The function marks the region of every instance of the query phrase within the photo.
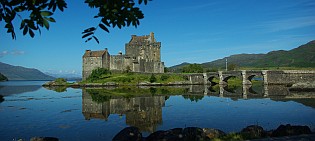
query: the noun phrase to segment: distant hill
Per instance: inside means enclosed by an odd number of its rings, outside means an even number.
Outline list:
[[[19,66],[14,66],[0,62],[0,73],[1,73],[9,79],[7,80],[54,80],[55,78],[51,76],[47,75],[36,69],[31,68],[27,68]]]
[[[43,72],[46,74],[50,76],[52,76],[56,78],[64,78],[69,81],[81,81],[82,79],[81,75],[76,74],[72,73],[59,73],[47,72]]]
[[[255,67],[259,68],[278,67],[315,67],[315,40],[314,40],[291,50],[287,51],[284,50],[272,51],[266,54],[241,54],[233,55],[220,59],[210,62],[202,63],[201,65],[205,68],[224,68],[225,66],[225,62],[226,58],[228,59],[228,64],[234,64],[240,67]],[[174,72],[178,72],[179,69],[188,64],[186,63],[170,67],[169,70],[171,70]]]

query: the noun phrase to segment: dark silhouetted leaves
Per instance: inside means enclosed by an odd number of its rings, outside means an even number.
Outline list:
[[[81,37],[83,38],[87,38],[85,37],[92,35],[93,33],[94,32],[90,32],[85,34]]]
[[[85,0],[85,3],[87,3],[89,7],[98,9],[99,13],[94,16],[94,18],[101,18],[101,21],[98,26],[103,30],[109,33],[109,27],[111,27],[111,25],[114,29],[116,26],[121,29],[121,28],[132,25],[132,26],[136,27],[140,24],[139,20],[144,18],[144,16],[141,10],[137,7],[136,6],[134,0],[111,0],[107,1],[99,0]],[[141,3],[147,4],[148,0],[138,0],[138,4],[143,4]],[[91,33],[92,38],[96,37],[94,35],[95,31],[93,31],[93,37]],[[86,35],[86,29],[82,34]],[[91,40],[87,40],[85,41],[89,41]],[[97,41],[98,43],[98,40],[94,40]]]
[[[0,21],[5,21],[5,28],[7,29],[7,33],[11,34],[13,39],[16,39],[14,28],[12,22],[18,14],[21,19],[20,30],[23,30],[23,35],[29,34],[33,38],[35,35],[34,31],[38,31],[41,35],[41,28],[45,28],[49,31],[50,26],[49,22],[56,22],[54,18],[52,17],[57,8],[63,12],[66,7],[67,9],[67,3],[63,0],[0,0]],[[139,9],[135,3],[135,1],[138,1],[138,4],[147,4],[149,0],[85,0],[89,7],[98,9],[98,13],[93,17],[102,19],[99,24],[95,27],[89,28],[82,32],[82,38],[87,38],[86,42],[94,39],[98,44],[99,42],[98,38],[94,34],[98,26],[105,32],[109,33],[109,27],[116,27],[121,28],[132,25],[132,26],[136,27],[140,24],[139,20],[144,18],[143,12]],[[30,19],[23,18],[24,15]],[[19,14],[24,12],[25,14]]]
[[[28,31],[28,26],[25,26],[23,31],[23,35],[26,35]]]
[[[93,36],[92,36],[97,43],[99,44],[99,41],[97,37]]]
[[[49,11],[42,11],[40,14],[43,16],[49,16],[53,15],[53,13]]]
[[[30,28],[29,30],[29,34],[32,38],[36,35],[34,33]]]
[[[99,28],[100,27],[104,30],[109,33],[109,31],[103,24],[99,24]]]
[[[12,28],[11,26],[7,26],[4,28],[8,28],[7,33],[11,33],[12,37],[12,39],[16,39],[16,36],[12,22],[15,18],[17,14],[18,14],[21,19],[20,30],[23,30],[23,35],[26,35],[28,32],[32,39],[35,35],[34,31],[38,31],[41,35],[41,32],[40,27],[45,28],[48,30],[50,27],[49,22],[56,22],[54,18],[50,17],[54,14],[57,6],[62,12],[66,7],[67,9],[67,3],[63,0],[35,0],[37,1],[29,0],[10,0],[12,1],[5,0],[1,0],[0,3],[0,21],[4,20],[8,25],[12,25]],[[25,16],[24,15],[30,19],[26,19],[21,16]],[[27,14],[20,14],[19,13],[23,13],[22,12]]]

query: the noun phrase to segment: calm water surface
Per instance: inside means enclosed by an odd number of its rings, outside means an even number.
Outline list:
[[[268,130],[276,128],[281,124],[308,125],[314,132],[315,124],[315,99],[310,97],[314,97],[314,92],[307,93],[307,99],[304,93],[289,94],[285,88],[279,88],[279,92],[273,88],[266,92],[265,88],[259,86],[249,90],[247,95],[242,94],[242,88],[215,88],[189,87],[177,89],[173,88],[136,88],[135,90],[130,88],[86,89],[77,89],[69,88],[64,91],[64,89],[51,90],[41,87],[42,81],[12,81],[10,82],[0,82],[0,95],[4,96],[4,100],[0,104],[0,139],[6,141],[6,140],[23,139],[28,140],[32,137],[41,136],[57,137],[61,140],[111,140],[119,131],[128,126],[135,126],[139,128],[145,136],[152,132],[159,130],[165,130],[178,127],[188,127],[192,126],[197,127],[217,128],[227,132],[236,132],[249,125],[256,124],[261,125],[264,129]],[[120,94],[127,91],[129,94]]]

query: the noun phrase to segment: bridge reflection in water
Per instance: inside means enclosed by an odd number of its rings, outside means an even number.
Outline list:
[[[276,101],[287,101],[286,99],[295,101],[311,107],[315,108],[314,104],[309,104],[309,102],[304,103],[303,98],[309,98],[315,99],[314,92],[312,92],[311,97],[309,93],[304,94],[300,92],[290,92],[288,88],[282,85],[262,85],[254,86],[250,85],[236,86],[226,86],[218,85],[214,86],[200,85],[186,85],[188,86],[172,87],[147,87],[139,88],[140,87],[124,89],[116,88],[107,89],[109,88],[87,89],[82,89],[82,113],[86,120],[95,119],[99,119],[108,120],[110,115],[114,114],[122,116],[125,115],[126,125],[138,127],[140,131],[151,132],[156,131],[157,127],[162,124],[162,109],[165,105],[166,100],[172,95],[182,95],[185,99],[189,99],[192,101],[197,101],[201,99],[205,96],[225,97],[230,98],[233,100],[259,98],[269,98]],[[125,90],[126,95],[121,94]]]

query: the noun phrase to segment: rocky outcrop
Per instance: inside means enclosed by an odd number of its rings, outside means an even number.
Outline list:
[[[281,125],[274,131],[273,131],[271,136],[275,137],[286,136],[298,135],[305,134],[311,134],[311,131],[309,127],[307,126],[292,126],[289,124],[285,125]]]
[[[137,127],[127,127],[125,128],[118,133],[112,140],[113,141],[141,141],[142,139],[142,134]]]
[[[147,137],[142,137],[142,135],[137,127],[127,127],[118,133],[113,139],[113,141],[141,141],[187,141],[200,140],[204,141],[217,140],[235,140],[236,138],[240,140],[247,140],[267,138],[280,137],[287,136],[302,135],[311,134],[310,137],[311,138],[315,137],[308,126],[292,126],[289,124],[285,125],[281,125],[275,130],[266,131],[260,126],[256,125],[252,125],[248,126],[241,131],[237,133],[233,133],[227,134],[222,131],[218,129],[208,128],[191,127],[181,128],[175,128],[168,130],[160,130],[155,132],[151,134]]]
[[[268,132],[264,131],[263,127],[256,125],[250,125],[243,129],[242,130],[240,133],[241,134],[244,136],[245,136],[250,139],[254,139],[266,137],[267,133]]]

